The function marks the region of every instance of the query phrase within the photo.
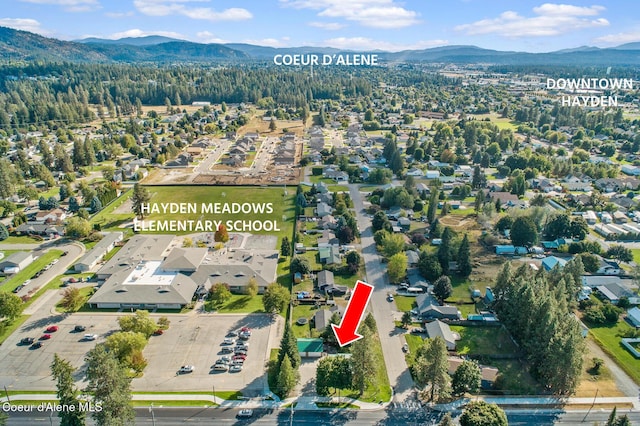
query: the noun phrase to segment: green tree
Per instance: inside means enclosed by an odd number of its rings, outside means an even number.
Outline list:
[[[437,279],[434,283],[433,293],[440,302],[440,303],[444,303],[444,299],[445,300],[452,295],[453,290],[450,278],[446,274]]]
[[[460,418],[460,426],[507,426],[508,424],[507,418],[505,412],[495,404],[490,404],[483,401],[471,401],[465,408]]]
[[[295,387],[299,379],[298,380],[299,375],[295,369],[293,368],[292,363],[289,357],[285,356],[280,366],[279,372],[277,378],[277,386],[278,390],[277,394],[282,398],[288,397],[291,392]]]
[[[401,324],[403,328],[407,328],[412,322],[412,317],[410,312],[404,312],[401,318]]]
[[[269,130],[272,132],[276,130],[277,128],[276,122],[274,118],[273,117],[270,121],[269,126]]]
[[[466,393],[474,393],[479,389],[481,382],[481,370],[476,361],[469,360],[465,360],[458,368],[455,372],[452,378],[452,387],[454,395],[462,395]]]
[[[384,230],[388,230],[391,228],[390,223],[384,211],[380,210],[374,214],[372,221],[372,226],[374,231]]]
[[[107,351],[103,345],[97,345],[89,351],[85,360],[87,366],[86,373],[88,384],[85,391],[92,395],[95,403],[101,405],[103,411],[95,411],[92,415],[98,426],[122,426],[135,425],[135,414],[131,402],[130,378],[127,369],[121,365],[113,353]]]
[[[446,413],[443,417],[438,425],[439,426],[455,426],[455,424],[450,414],[451,413]]]
[[[377,325],[372,313],[368,312],[366,316],[365,315],[364,323],[368,328],[370,330],[374,333],[377,333]]]
[[[421,275],[426,279],[432,282],[438,279],[442,274],[442,269],[438,260],[436,254],[430,254],[425,251],[421,251],[420,254],[418,264],[418,269]]]
[[[349,272],[353,274],[354,274],[358,271],[361,260],[361,256],[356,250],[352,250],[348,252],[347,252],[346,256],[345,256]]]
[[[429,224],[433,224],[434,220],[436,219],[437,207],[439,196],[439,192],[437,188],[432,188],[427,211],[427,220]]]
[[[156,323],[150,316],[149,311],[145,310],[137,310],[135,314],[122,316],[118,318],[118,323],[122,332],[133,332],[140,333],[147,337],[151,336],[158,328]]]
[[[280,252],[281,256],[286,257],[291,256],[291,250],[292,252],[291,244],[287,236],[284,236],[281,243]]]
[[[15,192],[15,173],[13,168],[11,164],[4,158],[0,160],[0,199],[6,199],[12,196]]]
[[[529,247],[536,244],[538,240],[538,231],[535,224],[531,218],[522,216],[516,219],[513,224],[510,235],[512,243],[516,246],[522,246]]]
[[[63,293],[63,297],[60,304],[67,312],[74,312],[78,310],[83,302],[84,302],[84,298],[80,291],[77,287],[72,286],[65,289]]]
[[[453,236],[452,233],[451,228],[445,227],[441,240],[442,240],[437,252],[438,260],[442,269],[443,274],[449,274],[449,263],[452,259],[451,258],[451,251],[452,249],[451,244]]]
[[[91,201],[90,206],[91,211],[95,214],[101,210],[102,210],[103,206],[101,201],[100,200],[97,196],[94,196]]]
[[[405,277],[407,269],[407,257],[405,253],[401,252],[397,253],[390,257],[387,266],[387,270],[390,283],[398,283]]]
[[[434,339],[428,339],[424,341],[423,345],[418,349],[413,367],[415,381],[418,386],[422,388],[430,385],[429,396],[429,400],[433,402],[436,397],[440,400],[448,398],[450,394],[450,378],[448,374],[448,354],[445,341],[439,336]]]
[[[4,317],[10,321],[12,321],[16,318],[20,316],[23,310],[23,304],[22,299],[18,296],[14,294],[4,291],[0,291],[0,317]]]
[[[622,262],[631,262],[633,259],[633,255],[632,250],[628,248],[621,245],[611,245],[606,253],[606,257],[611,258],[617,259]]]
[[[294,274],[298,272],[304,275],[311,273],[311,268],[308,259],[304,258],[305,257],[294,256],[291,261],[290,268],[291,273]]]
[[[301,358],[298,351],[296,339],[292,329],[288,321],[285,321],[285,326],[282,339],[280,349],[278,355],[278,365],[280,365],[284,362],[285,358],[289,359],[291,365],[294,369],[298,369],[301,364]]]
[[[382,252],[385,257],[390,258],[395,255],[403,251],[405,247],[405,242],[403,234],[387,234],[382,242]]]
[[[109,351],[113,353],[120,363],[129,367],[132,367],[132,355],[136,352],[142,351],[147,343],[147,338],[143,333],[128,331],[119,331],[108,336],[105,341],[105,346]],[[155,322],[153,327],[157,327]]]
[[[466,278],[471,274],[472,270],[471,257],[470,252],[470,248],[467,234],[465,234],[461,243],[458,249],[458,257],[457,255],[458,263],[458,271],[460,275]]]
[[[215,307],[219,307],[229,300],[232,296],[231,292],[230,292],[227,284],[223,283],[216,283],[210,288],[209,293],[209,299]]]
[[[68,185],[64,184],[62,184],[59,189],[59,195],[60,201],[63,201],[69,197],[69,189]]]
[[[371,350],[373,333],[364,323],[360,328],[359,333],[364,337],[351,344],[351,354],[352,388],[358,391],[362,394],[375,376],[377,367],[375,358]]]
[[[134,183],[133,193],[131,197],[132,207],[134,214],[141,219],[144,219],[145,213],[143,209],[144,206],[148,205],[151,196],[147,188],[143,186],[138,183]]]
[[[58,413],[58,417],[61,419],[60,426],[83,426],[85,423],[85,412],[80,409],[80,402],[78,398],[79,393],[78,389],[74,386],[74,381],[73,374],[75,370],[69,362],[63,359],[56,353],[53,361],[51,365],[51,374],[56,382],[57,392],[57,396],[61,405],[68,407],[75,407],[71,410],[63,410]]]
[[[3,223],[0,223],[0,241],[7,240],[5,239],[9,238],[9,233],[6,227]]]
[[[76,197],[72,196],[69,199],[69,211],[73,212],[77,212],[80,208],[80,206],[78,202]]]
[[[91,224],[88,220],[77,217],[73,217],[67,221],[66,232],[67,236],[77,239],[85,238],[87,236],[91,233]]]
[[[285,310],[290,301],[290,294],[288,289],[276,282],[267,286],[263,295],[263,304],[264,308],[267,313],[279,313]]]
[[[259,290],[258,284],[256,279],[253,277],[249,279],[249,280],[245,290],[245,293],[251,297],[253,297],[257,295]]]

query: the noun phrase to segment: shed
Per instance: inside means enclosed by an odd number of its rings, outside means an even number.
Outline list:
[[[314,338],[297,338],[297,345],[298,351],[301,357],[318,358],[322,356],[323,350],[323,340]]]
[[[551,271],[554,267],[559,266],[557,267],[562,268],[566,265],[567,261],[563,259],[553,256],[549,256],[542,260],[542,265],[546,271]]]
[[[501,255],[511,255],[515,254],[515,247],[512,245],[497,245],[496,244],[495,249],[496,254]]]
[[[627,317],[628,321],[632,323],[636,328],[640,328],[640,308],[636,307],[633,308],[628,310],[627,313]]]

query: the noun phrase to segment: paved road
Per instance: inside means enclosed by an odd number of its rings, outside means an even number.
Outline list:
[[[383,354],[390,383],[394,387],[396,401],[403,400],[410,396],[413,388],[413,381],[411,377],[401,348],[405,341],[400,330],[395,327],[393,316],[396,309],[395,302],[388,302],[386,298],[390,290],[385,266],[377,252],[370,220],[365,214],[362,196],[359,191],[359,185],[349,184],[350,197],[353,201],[361,236],[362,253],[365,263],[367,282],[374,286],[375,290],[371,298],[371,309],[377,324],[382,346]]]
[[[157,408],[152,409],[156,426],[177,426],[186,424],[203,425],[305,425],[316,426],[342,425],[365,426],[413,426],[436,425],[441,415],[421,410],[349,411],[345,410],[323,411],[294,411],[291,422],[291,410],[254,410],[254,418],[243,420],[237,418],[238,409],[203,408]],[[592,424],[596,422],[605,423],[610,413],[609,410],[570,412],[563,412],[558,410],[507,411],[510,426],[581,425]],[[7,424],[11,426],[44,425],[59,425],[59,419],[47,412],[43,413],[12,413]],[[136,425],[154,425],[152,415],[148,407],[138,407],[136,411]],[[640,412],[628,413],[619,409],[618,414],[627,414],[632,424],[640,424]],[[88,416],[86,424],[91,426],[96,423]]]
[[[216,139],[213,141],[217,143],[216,147],[212,151],[208,151],[206,157],[194,168],[193,172],[194,176],[197,173],[203,173],[205,174],[210,172],[212,167],[229,149],[235,142],[231,140],[227,139]]]

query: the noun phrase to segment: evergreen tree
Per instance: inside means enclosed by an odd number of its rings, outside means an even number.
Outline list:
[[[429,254],[425,251],[421,251],[420,254],[418,264],[418,269],[421,275],[426,279],[432,282],[438,279],[442,274],[442,269],[438,260],[437,256],[434,254]]]
[[[291,245],[287,236],[284,236],[282,240],[281,246],[280,253],[283,257],[287,257],[291,255]]]
[[[456,395],[462,395],[466,393],[474,393],[479,389],[481,382],[481,371],[476,361],[469,360],[465,360],[458,368],[455,372],[452,378],[452,383],[453,393]]]
[[[289,356],[285,356],[280,366],[277,378],[277,382],[278,394],[281,398],[286,398],[295,387],[298,381],[298,372],[294,368],[290,359]]]
[[[80,208],[79,204],[76,198],[76,197],[73,196],[69,198],[69,211],[73,212],[77,212]]]
[[[0,199],[6,199],[12,196],[15,192],[15,175],[12,166],[8,161],[4,159],[0,159]]]
[[[90,208],[92,212],[94,214],[98,212],[103,209],[102,203],[98,197],[96,196],[94,196],[91,201]]]
[[[471,260],[470,255],[470,250],[468,238],[468,234],[465,234],[461,243],[458,250],[458,254],[457,258],[458,260],[458,271],[460,275],[466,278],[471,274],[472,270]]]
[[[281,344],[280,350],[278,356],[278,365],[281,365],[285,358],[285,357],[289,358],[290,363],[294,369],[298,369],[301,363],[301,359],[298,351],[296,339],[292,329],[288,321],[285,321],[285,326],[282,339]]]
[[[437,253],[438,260],[442,269],[442,272],[445,276],[449,274],[449,263],[451,260],[451,250],[452,232],[449,227],[445,227],[441,240],[442,240]]]
[[[507,417],[504,411],[495,404],[490,404],[483,401],[472,401],[466,406],[460,419],[460,426],[507,426],[508,424]]]
[[[438,200],[439,196],[439,192],[437,188],[432,188],[427,211],[427,220],[429,224],[433,224],[433,223],[436,218]]]
[[[60,201],[63,201],[69,197],[69,189],[67,185],[65,184],[60,185],[59,194]]]
[[[143,205],[147,205],[151,197],[148,190],[144,187],[138,183],[134,184],[133,193],[131,197],[133,211],[140,219],[144,219]]]
[[[0,241],[6,240],[9,236],[9,233],[6,227],[3,223],[0,223]]]
[[[376,373],[376,361],[371,350],[372,331],[364,323],[360,328],[359,333],[364,337],[351,344],[351,354],[352,388],[358,391],[362,394],[371,382]]]
[[[63,359],[56,353],[53,361],[51,365],[51,374],[56,382],[57,390],[57,396],[61,405],[68,407],[76,407],[72,410],[61,410],[58,414],[61,420],[61,426],[83,426],[85,423],[85,412],[80,409],[80,402],[78,398],[79,390],[75,388],[73,374],[75,370],[69,362]]]
[[[416,384],[422,388],[428,385],[430,385],[429,400],[434,402],[434,398],[441,399],[447,398],[450,394],[450,378],[448,374],[448,354],[445,341],[439,336],[434,339],[428,339],[424,341],[423,345],[418,349],[413,367],[414,371],[414,376]]]
[[[273,117],[270,121],[269,126],[269,130],[272,132],[276,130],[277,128],[276,122],[274,118]]]
[[[87,365],[86,372],[88,383],[85,391],[93,395],[94,404],[100,403],[103,411],[96,411],[92,415],[98,426],[118,426],[135,425],[135,412],[131,405],[131,392],[130,387],[131,379],[126,368],[121,365],[112,352],[107,352],[104,345],[96,345],[86,356],[85,361]]]
[[[450,278],[444,275],[437,279],[434,283],[433,293],[440,302],[440,303],[444,303],[447,298],[451,296],[453,290]]]

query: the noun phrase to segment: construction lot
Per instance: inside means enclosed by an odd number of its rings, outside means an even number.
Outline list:
[[[188,391],[235,390],[241,391],[245,396],[260,395],[266,390],[265,365],[269,355],[269,337],[272,326],[271,316],[264,314],[191,314],[185,315],[169,315],[170,327],[162,336],[151,336],[143,353],[149,362],[142,377],[132,380],[133,391]],[[28,321],[4,342],[0,350],[0,386],[6,386],[8,390],[56,390],[50,375],[50,366],[55,353],[67,360],[78,370],[75,375],[80,387],[84,387],[84,359],[88,351],[118,329],[117,317],[129,313],[117,313],[103,314],[91,314],[53,315]],[[251,327],[250,349],[242,371],[235,373],[213,371],[209,369],[221,355],[221,344],[228,331]],[[25,337],[40,338],[51,324],[60,328],[51,334],[51,339],[42,341],[43,347],[36,349],[19,345],[20,340]],[[186,364],[195,366],[195,371],[189,374],[177,375],[178,368]],[[84,341],[84,333],[98,334],[96,341]],[[75,325],[86,326],[85,332],[73,332]],[[151,314],[155,320],[161,314]]]

